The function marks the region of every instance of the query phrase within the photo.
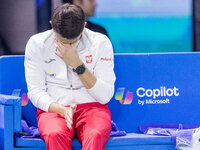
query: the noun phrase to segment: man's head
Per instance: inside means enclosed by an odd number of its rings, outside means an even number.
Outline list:
[[[72,40],[78,38],[81,34],[84,28],[85,24],[85,16],[83,10],[78,6],[73,5],[69,4],[65,4],[56,8],[52,14],[51,23],[53,29],[60,38]]]
[[[87,17],[91,17],[95,15],[95,9],[97,5],[97,4],[96,0],[63,0],[64,3],[68,3],[73,4],[80,6],[83,10],[86,16]]]

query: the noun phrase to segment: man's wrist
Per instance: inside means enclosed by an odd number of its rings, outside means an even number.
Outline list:
[[[63,117],[65,116],[65,113],[66,109],[63,105],[60,109],[59,114],[60,115]]]
[[[59,104],[55,102],[51,104],[49,108],[48,112],[56,113],[64,117],[64,113],[66,108],[60,104]]]
[[[80,60],[78,60],[73,66],[72,65],[73,69],[75,69],[79,66],[83,64],[84,63]]]

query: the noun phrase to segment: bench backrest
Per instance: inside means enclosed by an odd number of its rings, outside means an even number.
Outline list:
[[[112,114],[112,118],[117,124],[120,129],[129,132],[138,132],[138,126],[142,124],[158,123],[189,124],[200,124],[200,87],[199,89],[200,81],[200,53],[173,53],[169,54],[115,54],[115,71],[117,79],[115,85],[115,93],[112,100],[108,104]],[[27,92],[26,84],[24,76],[24,56],[4,56],[0,58],[0,94],[12,94],[13,89],[21,89],[23,90],[22,94]],[[36,125],[35,112],[36,109],[29,100],[28,105],[22,107],[22,117],[26,119],[30,125]]]

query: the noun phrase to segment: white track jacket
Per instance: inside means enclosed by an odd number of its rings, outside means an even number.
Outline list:
[[[108,103],[112,97],[114,93],[114,84],[115,80],[114,67],[114,62],[113,49],[110,40],[104,35],[90,30],[85,28],[82,35],[81,39],[75,43],[77,50],[80,58],[87,68],[96,76],[97,80],[94,86],[90,89],[86,89],[83,85],[77,74],[73,72],[72,67],[66,65],[64,61],[53,52],[55,51],[54,36],[52,29],[35,35],[30,38],[26,46],[25,57],[25,75],[28,88],[28,96],[34,106],[44,111],[48,111],[48,109],[51,103],[56,102],[63,105],[77,104],[93,102],[98,102],[102,104]]]

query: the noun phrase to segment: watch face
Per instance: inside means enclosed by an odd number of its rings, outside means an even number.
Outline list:
[[[77,74],[83,74],[85,72],[85,68],[84,65],[80,65],[82,66],[78,66],[76,70]]]

